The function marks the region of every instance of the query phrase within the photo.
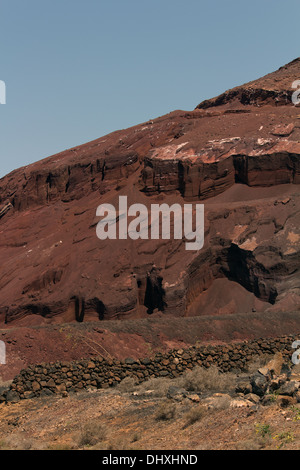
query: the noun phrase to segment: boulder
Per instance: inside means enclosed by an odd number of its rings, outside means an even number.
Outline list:
[[[253,393],[250,393],[245,395],[245,399],[255,404],[258,404],[260,401],[260,397],[257,395]]]
[[[275,377],[271,379],[270,384],[270,390],[274,391],[279,389],[283,384],[285,384],[288,378],[286,374],[282,374],[280,375]]]
[[[17,392],[10,390],[6,393],[6,402],[12,403],[16,403],[20,401],[20,396]]]
[[[296,404],[297,403],[297,399],[295,397],[284,395],[278,395],[277,400],[278,401],[276,401],[279,406],[283,408],[287,408],[288,407]]]
[[[236,393],[249,394],[252,392],[252,384],[247,380],[240,382],[236,387],[235,389]]]
[[[268,389],[269,382],[268,381],[266,377],[258,372],[252,376],[251,379],[252,392],[257,395],[261,397],[264,396]]]
[[[293,381],[289,381],[284,384],[278,389],[278,393],[281,395],[293,396],[299,389],[300,385],[300,382]]]

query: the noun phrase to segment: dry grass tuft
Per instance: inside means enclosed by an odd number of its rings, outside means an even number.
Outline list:
[[[137,382],[135,378],[133,377],[126,377],[126,378],[122,380],[118,386],[118,391],[122,392],[123,393],[129,393],[134,391],[137,387]]]
[[[236,382],[236,375],[230,372],[224,373],[220,372],[216,366],[210,366],[208,369],[198,366],[191,370],[187,370],[180,376],[174,379],[168,378],[153,378],[146,381],[135,387],[139,393],[146,393],[147,391],[151,391],[151,395],[155,397],[166,397],[170,386],[174,386],[187,391],[200,392],[212,391],[217,392],[227,391],[228,392],[234,390]]]
[[[107,435],[107,431],[105,427],[100,423],[96,421],[88,423],[84,426],[79,438],[79,442],[78,443],[79,447],[92,446],[96,445],[96,444],[105,439]]]
[[[252,359],[252,360],[247,363],[247,372],[251,374],[255,373],[259,368],[266,366],[266,365],[269,361],[273,359],[274,356],[266,354],[261,354],[263,355],[258,355]]]
[[[234,390],[236,381],[236,376],[232,373],[221,373],[216,366],[212,366],[207,369],[197,366],[193,370],[185,372],[179,380],[180,382],[180,386],[184,388],[189,391],[201,392],[212,391],[227,391]]]
[[[176,385],[176,380],[178,379],[158,378],[155,378],[147,380],[139,385],[138,390],[140,393],[144,393],[148,391],[151,391],[151,396],[158,397],[165,397],[167,394],[169,388],[172,384]]]
[[[207,414],[207,408],[202,405],[198,405],[198,406],[192,408],[187,412],[185,416],[186,422],[184,426],[184,428],[185,428],[192,425],[198,421],[202,420]]]
[[[161,403],[157,410],[155,414],[155,419],[158,420],[162,420],[164,421],[169,420],[174,418],[176,413],[176,405],[167,401],[163,401],[165,402]]]

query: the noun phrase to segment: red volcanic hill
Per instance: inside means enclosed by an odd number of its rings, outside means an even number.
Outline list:
[[[193,111],[177,111],[125,130],[121,130],[14,171],[0,180],[0,324],[25,325],[109,319],[146,318],[150,315],[187,316],[244,314],[299,311],[300,301],[299,253],[300,245],[299,217],[300,211],[300,109],[291,103],[292,83],[300,77],[300,58],[273,73],[199,104]],[[141,203],[149,207],[154,203],[203,203],[205,208],[205,243],[200,251],[185,251],[185,240],[99,240],[96,235],[96,208],[102,203],[109,203],[117,207],[120,194],[128,196],[128,204]]]

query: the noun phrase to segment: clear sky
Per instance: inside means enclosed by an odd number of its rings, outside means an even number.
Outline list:
[[[259,77],[276,69],[300,55],[300,4],[299,0],[116,0],[0,0],[0,79],[6,82],[6,105],[0,104],[0,177],[14,169],[66,149],[97,138],[115,130],[129,127],[177,109],[192,110],[202,100],[215,96],[228,89]]]

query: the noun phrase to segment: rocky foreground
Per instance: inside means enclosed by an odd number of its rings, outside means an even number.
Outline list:
[[[247,373],[220,373],[214,365],[206,370],[198,366],[176,379],[161,378],[151,379],[139,385],[131,378],[127,377],[115,388],[101,390],[91,389],[75,393],[47,396],[0,404],[0,449],[47,449],[60,450],[83,449],[112,450],[204,450],[217,449],[250,450],[267,449],[298,450],[300,442],[299,420],[300,416],[300,377],[299,366],[285,366],[281,355],[277,353],[270,361],[250,364]]]

